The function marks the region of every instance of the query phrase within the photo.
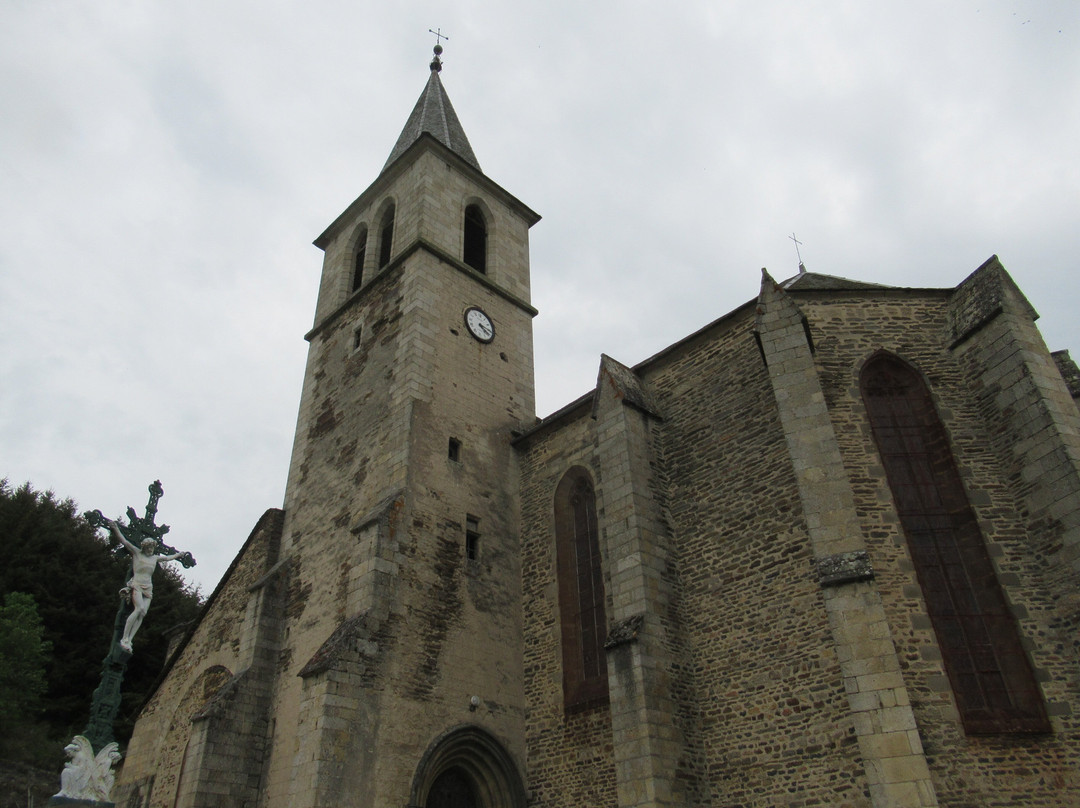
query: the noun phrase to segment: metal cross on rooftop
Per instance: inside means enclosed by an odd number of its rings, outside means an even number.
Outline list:
[[[435,30],[429,28],[429,32],[435,34],[437,38],[437,42],[433,49],[434,53],[434,57],[430,65],[431,70],[435,72],[440,72],[442,67],[440,56],[443,51],[441,44],[442,39],[450,40],[448,36],[441,34],[441,27]]]
[[[799,246],[803,243],[797,239],[794,231],[789,237],[794,243],[797,255],[800,273],[806,272],[801,256]]]

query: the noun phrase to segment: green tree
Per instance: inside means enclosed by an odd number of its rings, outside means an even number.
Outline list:
[[[4,604],[0,609],[0,735],[10,734],[13,727],[34,718],[47,685],[45,673],[51,650],[51,643],[44,639],[44,628],[33,597],[24,593],[12,592],[5,595]]]

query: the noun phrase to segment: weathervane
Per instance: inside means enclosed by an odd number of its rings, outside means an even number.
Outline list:
[[[440,72],[442,67],[440,56],[443,51],[441,44],[441,40],[449,40],[448,36],[441,34],[441,27],[437,29],[429,29],[429,32],[436,35],[437,41],[433,49],[434,53],[434,57],[430,65],[431,71]]]
[[[794,232],[788,238],[792,240],[794,243],[797,255],[799,271],[800,274],[804,274],[806,270],[801,257],[799,246],[803,243],[797,239]]]

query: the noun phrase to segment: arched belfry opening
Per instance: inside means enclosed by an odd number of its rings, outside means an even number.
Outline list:
[[[391,204],[386,207],[381,217],[379,228],[378,269],[384,268],[389,264],[392,253],[395,217],[395,206]]]
[[[525,808],[526,804],[524,787],[517,768],[509,754],[492,735],[477,726],[462,726],[447,732],[435,740],[424,754],[414,776],[409,802],[410,808]]]
[[[351,292],[359,289],[363,284],[367,250],[368,230],[367,225],[361,225],[357,232],[353,249],[351,265],[352,273]]]
[[[464,216],[463,249],[463,257],[464,263],[481,273],[487,273],[487,258],[488,224],[484,212],[478,204],[471,204],[466,207]]]

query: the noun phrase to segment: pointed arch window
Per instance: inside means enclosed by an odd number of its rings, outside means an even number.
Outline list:
[[[393,241],[395,214],[395,207],[391,204],[386,210],[381,218],[379,230],[379,269],[385,268],[390,262]]]
[[[896,357],[882,352],[868,361],[861,374],[861,389],[873,432],[965,730],[971,734],[1049,732],[1044,705],[1014,619],[1007,606],[973,510],[965,493],[943,424],[937,414],[928,388],[915,370]]]
[[[486,273],[487,240],[488,232],[486,219],[479,205],[471,204],[466,207],[464,221],[464,246],[463,257],[464,263],[482,273]]]
[[[577,466],[566,473],[556,489],[555,504],[556,549],[562,648],[564,703],[566,708],[583,708],[608,701],[608,686],[604,644],[607,628],[604,585],[598,533],[595,494],[588,472]]]
[[[368,230],[366,226],[362,226],[357,236],[355,248],[352,261],[352,280],[351,291],[355,291],[359,289],[363,282],[363,275],[367,248]]]

